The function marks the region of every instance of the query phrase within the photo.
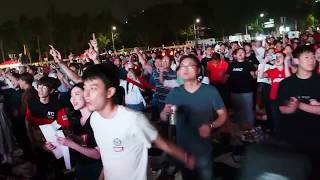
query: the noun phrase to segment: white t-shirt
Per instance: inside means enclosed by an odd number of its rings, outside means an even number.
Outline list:
[[[138,104],[143,103],[145,107],[146,105],[146,103],[144,99],[138,86],[135,85],[131,83],[128,84],[128,82],[125,80],[120,80],[120,86],[122,86],[124,88],[125,92],[125,104],[135,105]],[[128,89],[127,87],[127,83],[128,85]]]
[[[260,48],[257,48],[255,52],[256,56],[257,60],[258,58],[259,63],[262,63],[265,53],[265,49],[262,47],[258,47]]]
[[[122,106],[117,106],[116,112],[113,118],[109,119],[103,118],[99,113],[95,112],[92,115],[90,121],[94,134],[95,139],[100,150],[101,157],[104,168],[104,175],[106,180],[147,180],[148,147],[149,149],[152,143],[158,136],[157,130],[151,125],[146,117],[142,113],[134,111]]]

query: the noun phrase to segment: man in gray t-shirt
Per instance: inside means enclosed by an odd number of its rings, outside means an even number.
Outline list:
[[[194,154],[196,158],[196,167],[197,175],[193,172],[182,170],[183,180],[190,179],[212,180],[213,176],[212,148],[210,135],[213,130],[223,125],[226,120],[227,114],[223,101],[215,87],[200,83],[197,78],[200,72],[201,65],[195,56],[189,55],[181,57],[181,61],[177,71],[179,76],[184,80],[184,85],[173,89],[166,97],[164,109],[161,114],[161,119],[165,121],[172,112],[171,107],[176,105],[177,109],[175,115],[177,120],[176,125],[176,136],[177,144],[185,149],[189,153]]]

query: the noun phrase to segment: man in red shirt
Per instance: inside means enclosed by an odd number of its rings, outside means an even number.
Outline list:
[[[228,92],[225,84],[226,78],[225,74],[227,70],[229,65],[228,64],[225,60],[222,59],[219,53],[214,53],[212,57],[212,60],[207,63],[207,74],[209,78],[210,82],[210,84],[215,86],[218,90],[227,108],[228,107],[229,107],[228,95],[227,91]]]

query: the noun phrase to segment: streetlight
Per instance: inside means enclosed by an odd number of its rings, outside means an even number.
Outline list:
[[[116,26],[112,26],[112,30],[111,33],[112,37],[112,41],[113,51],[115,51],[115,46],[114,39],[114,35],[113,31],[117,30],[116,29]]]
[[[197,33],[196,28],[196,24],[200,23],[200,19],[198,18],[197,18],[194,24],[194,36],[196,40],[197,38]]]
[[[260,16],[262,18],[266,15],[263,13],[261,13]]]

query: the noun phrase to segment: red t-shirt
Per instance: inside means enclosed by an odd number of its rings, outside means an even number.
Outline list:
[[[227,62],[223,60],[221,60],[217,63],[216,63],[213,61],[209,61],[207,64],[207,70],[208,76],[210,80],[210,83],[217,84],[219,84],[224,83],[225,79],[225,74],[229,66]]]
[[[267,71],[266,72],[268,77],[270,78],[271,82],[271,87],[270,94],[269,96],[271,100],[276,100],[279,84],[285,77],[285,72],[284,67],[281,71],[277,68],[273,68],[275,69],[271,69]]]

